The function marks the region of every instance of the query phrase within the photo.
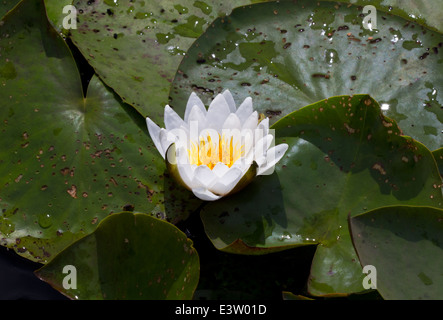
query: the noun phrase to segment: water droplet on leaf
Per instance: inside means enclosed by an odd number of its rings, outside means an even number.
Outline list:
[[[45,229],[49,228],[52,224],[52,218],[50,214],[44,213],[42,214],[40,214],[38,218],[38,223],[40,227]]]

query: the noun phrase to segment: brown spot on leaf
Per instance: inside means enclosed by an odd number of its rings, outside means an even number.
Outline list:
[[[384,120],[382,120],[383,126],[387,128],[392,127],[392,123],[388,122]]]
[[[372,168],[372,169],[376,170],[380,172],[380,174],[385,175],[386,175],[386,172],[381,164],[377,163],[373,165]]]
[[[67,193],[72,197],[75,199],[77,198],[77,194],[76,196],[77,191],[77,187],[74,185],[72,185],[70,189],[67,189]]]
[[[351,134],[355,133],[355,129],[350,127],[347,123],[344,123],[344,125],[349,134]]]
[[[116,180],[112,177],[111,177],[109,181],[113,183],[115,187],[116,186],[118,185],[118,184]]]

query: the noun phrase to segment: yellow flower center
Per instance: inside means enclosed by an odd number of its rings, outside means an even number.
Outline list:
[[[188,151],[190,162],[190,164],[202,165],[206,165],[212,170],[217,163],[221,162],[230,167],[242,156],[244,155],[244,146],[239,143],[234,143],[233,137],[227,137],[218,135],[218,140],[214,141],[208,133],[207,138],[201,137],[199,143],[191,142],[191,147]]]

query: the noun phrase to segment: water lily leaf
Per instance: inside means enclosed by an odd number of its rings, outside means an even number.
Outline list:
[[[314,299],[301,295],[297,295],[290,292],[284,291],[282,294],[283,300],[314,300]]]
[[[309,293],[314,295],[345,294],[362,291],[362,279],[364,275],[354,250],[347,226],[347,218],[365,211],[385,206],[404,204],[441,207],[443,200],[440,188],[435,187],[441,181],[432,153],[420,143],[402,134],[396,122],[383,115],[377,102],[367,95],[333,97],[307,106],[284,117],[273,126],[278,137],[276,143],[286,142],[290,145],[287,153],[277,165],[274,173],[268,176],[258,177],[239,194],[211,203],[203,208],[201,216],[207,234],[217,249],[233,253],[258,254],[273,252],[297,246],[317,244],[317,249],[313,260],[308,286]]]
[[[72,30],[72,39],[104,81],[112,87],[127,102],[133,105],[144,115],[149,116],[157,122],[161,121],[161,116],[164,105],[168,102],[169,87],[178,66],[193,41],[204,32],[214,19],[230,13],[235,7],[263,1],[257,0],[237,0],[231,1],[209,0],[202,1],[186,0],[178,2],[167,0],[161,2],[120,0],[116,1],[82,1],[73,1],[79,12],[79,30]],[[392,0],[388,1],[369,1],[379,9],[396,14],[443,31],[441,24],[441,12],[438,2],[420,0],[413,3]],[[303,23],[313,11],[306,14],[307,10],[302,9],[303,15],[293,25]],[[362,19],[361,12],[355,12],[349,19],[358,24]],[[298,8],[311,6],[310,4],[298,1]],[[359,0],[357,4],[366,4],[367,0]],[[206,84],[199,88],[214,89]],[[320,6],[332,6],[319,1]],[[323,17],[315,17],[320,23]],[[310,103],[326,97],[318,97]],[[245,14],[250,17],[256,14]],[[379,22],[384,18],[379,17]],[[229,23],[229,19],[223,19]]]
[[[443,60],[443,35],[412,22],[388,13],[379,12],[377,30],[366,30],[363,26],[362,7],[328,2],[299,1],[295,3],[282,1],[278,3],[262,3],[235,9],[229,17],[217,19],[188,51],[180,66],[171,88],[170,103],[180,113],[185,108],[186,98],[192,90],[198,92],[206,104],[224,89],[230,89],[238,102],[249,96],[253,97],[255,108],[271,118],[272,123],[298,108],[335,95],[369,94],[382,105],[383,114],[397,121],[404,133],[423,143],[431,150],[443,147],[443,99],[442,94],[443,76],[440,71]]]
[[[72,5],[73,0],[45,0],[45,5],[47,13],[48,18],[52,23],[55,29],[63,33],[68,33],[70,29],[64,29],[63,23],[66,19],[66,26],[70,26],[73,27],[72,23],[74,23],[70,20],[71,14],[74,19],[75,13],[78,14],[78,12],[74,11],[68,10],[64,12],[64,8],[68,5]]]
[[[0,45],[2,49],[0,98],[2,102],[0,129],[3,137],[0,143],[0,244],[13,248],[22,255],[35,261],[44,262],[78,237],[93,231],[101,219],[111,213],[126,210],[156,214],[171,221],[179,220],[185,213],[188,204],[200,205],[187,191],[179,190],[165,173],[166,166],[149,137],[144,118],[131,107],[122,103],[115,94],[96,77],[90,81],[87,97],[83,97],[78,70],[67,46],[44,18],[45,12],[42,1],[23,1],[2,21]]]
[[[0,2],[0,18],[4,18],[2,17],[9,12],[20,0],[5,0]]]
[[[352,217],[349,222],[354,245],[360,259],[362,266],[370,265],[376,268],[374,276],[376,288],[385,299],[443,299],[443,210],[429,207],[396,206],[377,209]]]
[[[198,283],[199,273],[199,258],[191,240],[187,239],[186,235],[171,224],[145,214],[135,214],[127,212],[123,212],[108,217],[102,221],[94,232],[71,245],[42,268],[36,271],[36,275],[72,299],[108,299],[112,300],[121,299],[191,299]],[[73,266],[69,269],[64,270],[65,266]],[[75,272],[74,280],[71,272]]]
[[[155,110],[158,114],[154,115],[150,112],[150,117],[158,121],[161,117],[166,102],[169,84],[168,80],[172,78],[177,64],[181,60],[184,48],[189,46],[205,25],[209,23],[208,14],[193,6],[191,1],[178,5],[171,2],[138,1],[138,2],[120,0],[118,1],[74,1],[79,13],[78,30],[71,30],[73,42],[78,46],[90,63],[98,72],[104,81],[114,88],[122,96],[124,101],[129,102],[139,110],[144,110],[146,115],[148,110]],[[211,5],[207,10],[213,14]]]
[[[124,101],[132,105],[142,114],[151,118],[157,123],[161,123],[164,107],[168,102],[169,87],[179,64],[189,47],[217,17],[230,13],[233,7],[258,1],[254,0],[240,0],[228,1],[212,0],[198,1],[194,0],[172,1],[133,1],[129,0],[103,1],[92,1],[82,0],[73,2],[79,12],[78,19],[78,30],[71,30],[73,41],[96,70],[100,77],[120,95]]]
[[[416,22],[435,30],[442,32],[443,30],[443,22],[441,18],[441,14],[443,10],[438,4],[438,0],[430,0],[432,1],[424,0],[411,1],[391,0],[348,0],[342,2],[352,3],[355,5],[359,5],[363,6],[368,5],[373,5],[379,10],[391,13]]]

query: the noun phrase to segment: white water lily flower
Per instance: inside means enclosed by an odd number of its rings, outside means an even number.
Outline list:
[[[275,165],[283,156],[288,148],[288,144],[281,144],[271,147],[274,138],[270,131],[268,117],[259,122],[259,116],[252,106],[252,99],[248,96],[237,109],[230,91],[226,90],[222,94],[218,94],[210,104],[207,111],[201,99],[193,92],[190,96],[185,111],[184,120],[167,104],[165,108],[164,115],[165,128],[160,128],[151,119],[146,118],[147,126],[151,137],[156,147],[165,160],[171,175],[200,199],[208,201],[213,201],[230,194],[238,191],[250,182],[254,176],[272,174]]]

